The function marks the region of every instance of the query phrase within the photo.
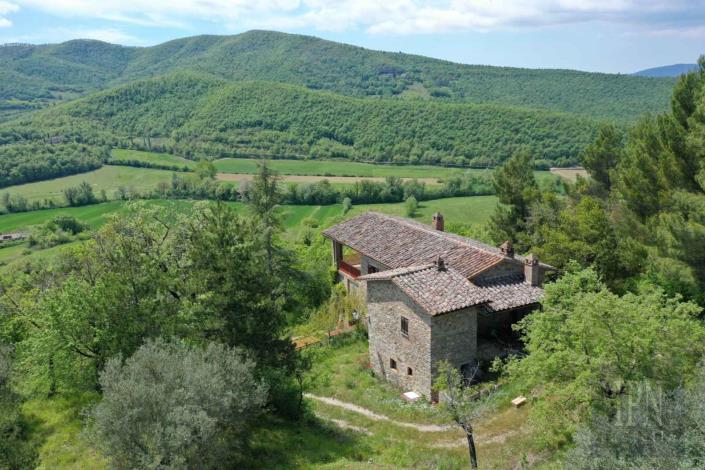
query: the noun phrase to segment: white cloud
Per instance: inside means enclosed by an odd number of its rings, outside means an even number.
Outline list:
[[[12,27],[12,22],[6,17],[8,14],[13,13],[19,10],[19,6],[15,4],[5,1],[0,0],[0,28]]]
[[[169,27],[187,27],[194,21],[208,21],[227,25],[234,29],[257,27],[261,28],[335,30],[359,30],[380,34],[403,34],[474,30],[479,31],[501,28],[521,28],[600,21],[626,24],[638,29],[654,31],[675,31],[689,24],[692,29],[705,21],[705,0],[147,0],[12,0],[21,5],[68,17],[97,18],[121,22]]]
[[[53,41],[60,41],[74,39],[93,39],[115,44],[128,45],[144,45],[143,41],[118,29],[108,28],[103,29],[99,28],[94,29],[88,28],[52,28],[47,31],[47,36]]]
[[[668,29],[663,29],[651,31],[650,34],[657,36],[683,37],[687,38],[700,39],[705,39],[705,26],[695,26],[691,27],[687,27]]]

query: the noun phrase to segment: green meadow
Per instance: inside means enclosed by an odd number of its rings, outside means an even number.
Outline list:
[[[102,226],[108,219],[110,215],[124,211],[126,202],[122,201],[114,201],[88,206],[59,208],[9,214],[0,216],[0,233],[22,230],[41,223],[58,215],[71,215],[95,228]],[[441,199],[421,202],[414,218],[421,221],[430,221],[432,214],[437,211],[443,212],[447,223],[457,223],[467,225],[474,225],[482,223],[488,219],[496,204],[496,196],[473,196]],[[300,205],[295,206],[285,205],[281,209],[284,213],[284,224],[287,229],[297,228],[304,219],[311,218],[323,225],[329,220],[342,215],[342,204],[323,206]],[[372,210],[395,215],[404,215],[404,203],[390,203],[388,204],[370,204],[354,205],[346,217],[357,215],[366,211]],[[186,210],[192,207],[194,200],[149,200],[142,203],[149,205],[174,206],[181,210]],[[233,202],[228,204],[240,210],[244,209],[243,203]]]
[[[170,154],[122,149],[112,149],[110,161],[120,162],[131,161],[145,162],[143,163],[171,166],[180,169],[184,167],[192,168],[196,165],[195,161],[186,159],[181,157]]]
[[[268,165],[273,169],[283,175],[343,176],[378,177],[397,176],[407,178],[439,178],[462,172],[467,170],[434,166],[396,165],[373,164],[338,160],[269,160]],[[237,159],[229,158],[214,161],[214,163],[219,172],[253,174],[257,171],[258,159]],[[473,172],[482,172],[486,170],[469,170]]]
[[[114,166],[106,165],[94,171],[48,180],[7,187],[2,189],[0,193],[8,193],[22,196],[31,201],[50,199],[63,202],[63,191],[68,188],[77,186],[85,181],[92,186],[96,195],[100,195],[101,190],[105,190],[109,199],[119,187],[124,187],[130,190],[141,191],[153,189],[160,182],[167,182],[171,180],[172,171],[129,167],[125,166]]]
[[[58,215],[71,215],[97,229],[107,222],[111,215],[125,211],[126,201],[113,201],[89,206],[60,208],[9,214],[0,216],[0,233],[28,230]],[[389,204],[372,204],[356,205],[343,217],[341,204],[322,206],[293,206],[287,205],[280,207],[283,214],[287,237],[296,237],[302,228],[309,226],[324,226],[333,222],[336,218],[351,217],[370,210],[396,215],[404,215],[404,203],[393,203]],[[414,219],[428,224],[434,212],[439,211],[443,213],[447,224],[461,224],[467,226],[475,226],[487,221],[497,202],[495,196],[476,196],[441,199],[421,202]],[[29,257],[35,258],[55,255],[60,251],[61,246],[43,250],[32,250],[28,252],[27,243],[0,248],[0,263],[5,264]],[[148,200],[140,203],[152,206],[174,207],[178,210],[190,210],[195,202],[191,200]],[[238,210],[245,210],[244,204],[238,202],[226,203]]]

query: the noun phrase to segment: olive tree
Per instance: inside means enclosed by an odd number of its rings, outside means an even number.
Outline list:
[[[438,376],[434,385],[436,390],[441,391],[442,406],[451,420],[463,430],[467,439],[471,468],[474,470],[478,469],[477,454],[474,439],[474,424],[476,420],[493,408],[489,393],[484,393],[468,386],[471,379],[464,377],[458,369],[443,361],[438,364]]]
[[[206,348],[190,347],[182,343],[157,340],[148,342],[137,350],[133,356],[124,361],[119,358],[110,359],[100,377],[103,399],[92,411],[91,420],[86,432],[112,461],[113,465],[120,468],[214,468],[234,459],[239,445],[243,442],[248,420],[259,413],[266,401],[267,391],[265,385],[254,377],[255,363],[242,351],[211,342]]]
[[[589,424],[579,429],[574,438],[575,445],[566,455],[567,468],[594,470],[605,468],[618,469],[657,469],[668,468],[689,469],[702,468],[705,457],[705,427],[705,410],[702,405],[705,395],[705,368],[701,367],[698,377],[687,387],[680,387],[670,392],[663,390],[657,382],[643,381],[621,400],[618,412],[612,415],[599,414],[592,419]]]

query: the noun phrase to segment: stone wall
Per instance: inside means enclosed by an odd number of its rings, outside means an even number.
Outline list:
[[[476,364],[477,345],[478,310],[473,307],[432,317],[423,310],[390,281],[367,282],[367,300],[370,362],[373,370],[377,376],[395,384],[405,391],[414,390],[431,399],[433,380],[437,371],[437,363],[445,359],[458,368],[467,363],[471,368]],[[408,318],[408,338],[401,334],[401,316]],[[390,358],[396,362],[396,370],[390,367]]]
[[[524,272],[524,268],[523,263],[516,261],[506,261],[506,260],[493,267],[473,278],[473,280],[481,281],[518,274],[523,276]]]
[[[389,267],[366,256],[361,254],[361,263],[360,270],[362,275],[369,274],[369,266],[374,266],[378,272],[385,271],[390,269]]]
[[[367,300],[370,362],[376,375],[395,384],[405,391],[416,391],[430,397],[432,384],[431,369],[431,317],[420,308],[390,281],[367,282]],[[408,337],[403,336],[401,330],[401,316],[408,319]],[[390,359],[396,360],[396,370],[390,368]]]
[[[477,353],[477,339],[478,317],[479,310],[476,306],[432,317],[431,358],[433,376],[437,373],[437,366],[440,361],[447,361],[457,368],[467,364],[469,368],[473,368],[476,363]]]

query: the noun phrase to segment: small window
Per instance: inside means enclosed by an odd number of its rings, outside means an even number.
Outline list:
[[[412,368],[408,367],[407,370],[407,375],[409,376],[413,376],[413,372]]]
[[[404,317],[401,317],[401,332],[404,337],[408,337],[409,333],[409,326],[408,319]]]
[[[394,370],[398,369],[397,368],[397,365],[395,360],[391,358],[390,359],[390,368]]]
[[[379,272],[378,268],[374,267],[376,266],[370,265],[368,263],[367,273],[370,274],[376,273]]]

